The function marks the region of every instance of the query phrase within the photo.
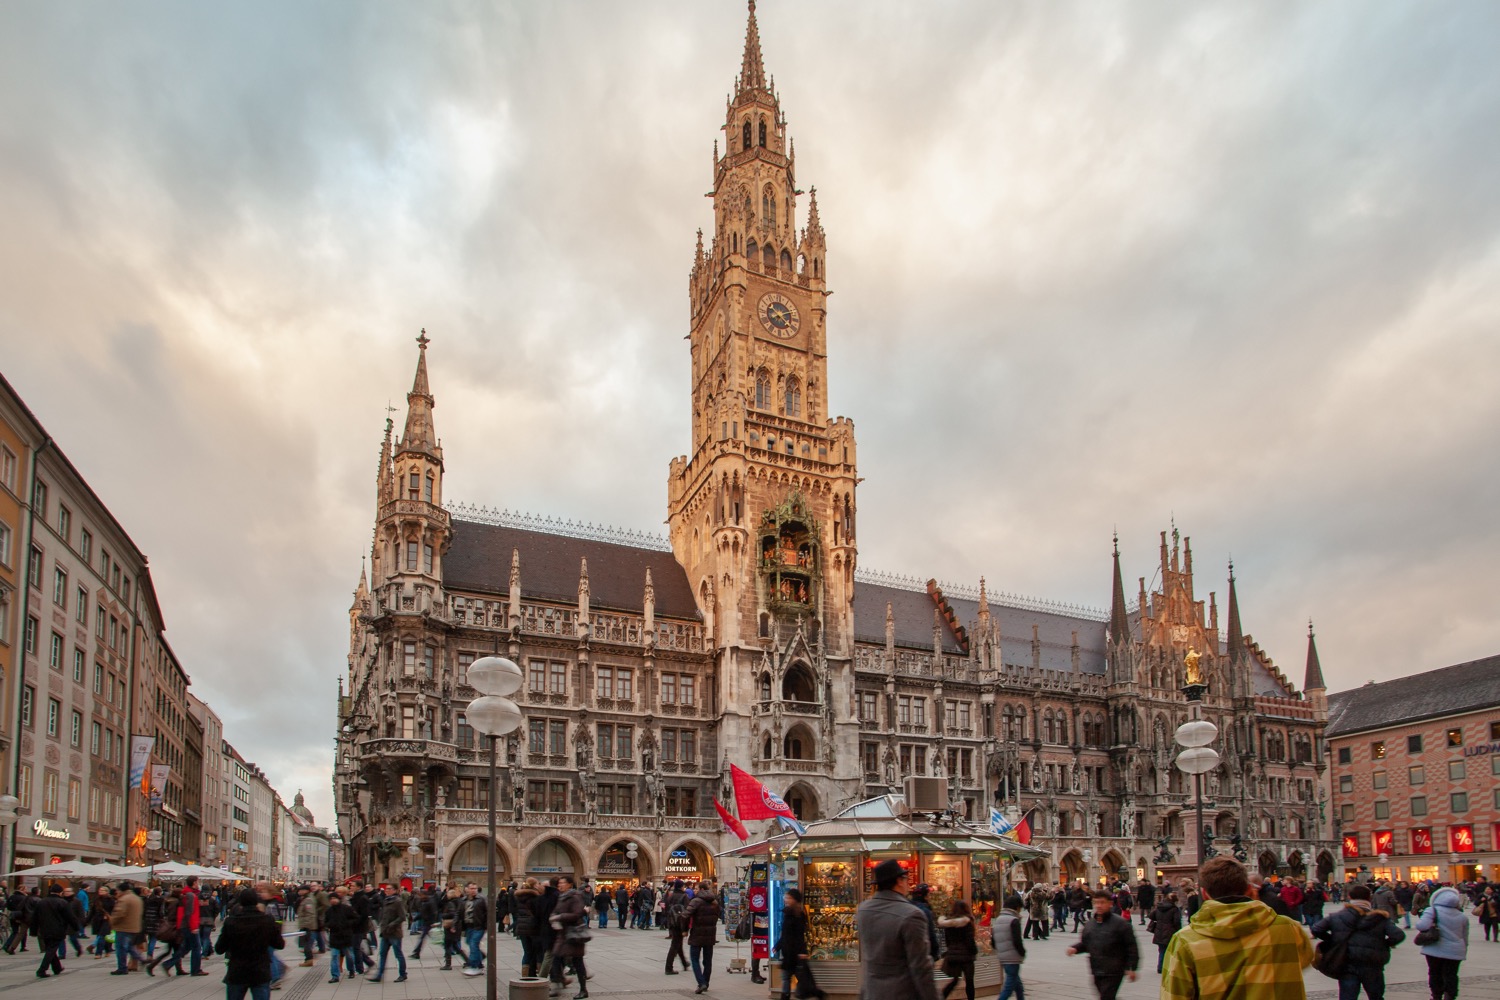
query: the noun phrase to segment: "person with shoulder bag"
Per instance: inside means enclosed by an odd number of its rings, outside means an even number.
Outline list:
[[[1467,955],[1469,922],[1464,913],[1463,902],[1455,888],[1444,886],[1432,892],[1428,906],[1419,916],[1416,926],[1418,933],[1414,940],[1427,963],[1429,989],[1432,1000],[1457,1000],[1459,987],[1459,967]]]
[[[584,960],[587,942],[592,938],[589,929],[588,903],[570,875],[559,876],[560,894],[549,918],[549,923],[559,933],[551,947],[554,958],[550,971],[551,984],[550,995],[560,995],[565,980],[564,965],[570,964],[577,978],[579,989],[573,1000],[585,1000],[589,995],[587,983],[588,977]]]
[[[806,939],[807,917],[802,901],[802,893],[794,887],[785,891],[780,933],[776,946],[782,970],[781,1000],[789,1000],[792,978],[797,980],[797,994],[799,998],[816,997],[821,999],[826,994],[818,988],[808,965],[808,947]]]
[[[1004,899],[1003,908],[991,921],[991,938],[1003,976],[1003,983],[998,1000],[1009,1000],[1013,995],[1019,1000],[1024,1000],[1024,988],[1020,976],[1020,967],[1026,956],[1020,913],[1025,903],[1021,896],[1013,893]]]
[[[1363,885],[1355,885],[1350,888],[1346,907],[1322,920],[1311,929],[1313,936],[1327,940],[1344,942],[1346,951],[1345,964],[1338,977],[1341,1000],[1354,1000],[1362,989],[1373,1000],[1382,1000],[1385,989],[1384,967],[1389,961],[1392,948],[1405,939],[1404,931],[1395,924],[1392,912],[1376,907],[1372,902],[1370,889]]]
[[[954,899],[946,916],[937,919],[937,924],[944,936],[943,967],[944,974],[950,977],[950,981],[941,992],[944,1000],[954,992],[961,977],[965,986],[967,1000],[974,1000],[974,967],[978,952],[973,914],[969,904],[962,899]]]
[[[718,926],[721,910],[714,883],[708,880],[699,884],[698,889],[687,908],[688,928],[687,939],[691,966],[698,983],[697,994],[708,992],[712,972],[712,957],[718,934]]]
[[[1147,929],[1158,949],[1157,973],[1161,973],[1166,952],[1172,938],[1182,926],[1182,912],[1178,905],[1178,897],[1174,891],[1166,891],[1157,901]]]

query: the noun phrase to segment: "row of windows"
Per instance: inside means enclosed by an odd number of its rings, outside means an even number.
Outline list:
[[[112,559],[107,549],[101,548],[100,577],[129,604],[130,598],[130,577],[123,574],[123,568],[120,563]],[[55,525],[58,534],[69,549],[73,548],[72,525],[72,512],[65,504],[59,503]],[[49,491],[47,483],[38,478],[33,491],[33,508],[43,521],[48,521]],[[87,528],[80,528],[76,551],[86,565],[93,565],[93,535]],[[29,575],[32,586],[40,587],[40,551],[34,548],[32,553],[33,563]],[[14,456],[7,450],[8,464],[13,466]],[[13,490],[13,484],[7,481],[7,486]]]
[[[1450,781],[1464,781],[1467,777],[1467,760],[1461,759],[1447,762],[1448,777]],[[1408,784],[1413,786],[1425,784],[1426,780],[1425,765],[1414,765],[1407,769]],[[1371,778],[1372,788],[1376,790],[1388,788],[1388,771],[1372,771]],[[1346,774],[1339,777],[1339,792],[1350,795],[1354,790],[1354,776]],[[1500,777],[1500,755],[1490,759],[1492,777]]]
[[[1462,728],[1450,728],[1445,731],[1443,745],[1449,748],[1458,748],[1464,746],[1464,734]],[[1419,754],[1424,752],[1424,735],[1419,733],[1406,736],[1406,749],[1408,754]],[[1388,752],[1387,741],[1380,740],[1370,743],[1370,760],[1384,760]],[[1338,764],[1352,764],[1352,747],[1345,746],[1338,749]],[[1489,740],[1500,741],[1500,721],[1489,723]]]
[[[1470,792],[1466,791],[1454,791],[1449,793],[1449,812],[1455,814],[1467,812],[1471,806]],[[1409,815],[1413,817],[1422,817],[1429,814],[1429,795],[1417,795],[1409,798]],[[1375,820],[1385,820],[1390,818],[1390,801],[1383,799],[1376,799],[1373,804]],[[1351,803],[1345,803],[1340,808],[1340,820],[1345,823],[1355,822],[1355,806]],[[1492,807],[1500,811],[1500,786],[1492,791]]]
[[[66,799],[60,802],[59,797],[62,791],[59,773],[45,769],[42,778],[41,801],[37,804],[39,813],[51,819],[63,813],[69,821],[76,822],[82,820],[83,784],[80,778],[69,778],[66,787]],[[91,785],[89,790],[87,820],[90,824],[121,827],[124,797],[106,787]],[[23,763],[20,768],[17,795],[22,810],[33,809],[33,765]]]

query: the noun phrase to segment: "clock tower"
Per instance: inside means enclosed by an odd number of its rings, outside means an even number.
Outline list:
[[[857,788],[857,726],[852,708],[856,455],[853,422],[827,414],[826,249],[814,188],[809,193],[804,226],[798,231],[795,155],[773,81],[764,71],[755,7],[751,0],[743,60],[713,159],[714,230],[707,246],[700,230],[689,279],[692,431],[691,454],[672,460],[669,475],[670,542],[692,585],[717,653],[721,746],[742,767],[748,754],[754,770],[796,808],[800,794],[809,818],[833,809]]]

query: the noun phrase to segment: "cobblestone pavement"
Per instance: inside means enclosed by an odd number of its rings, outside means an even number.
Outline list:
[[[55,998],[59,1000],[217,1000],[224,997],[222,960],[206,961],[207,978],[146,977],[145,973],[110,977],[114,958],[96,960],[87,954],[66,961],[63,976],[39,981],[34,975],[38,958],[34,939],[28,951],[11,957],[0,952],[0,1000]],[[419,960],[408,959],[409,981],[397,985],[390,969],[383,984],[348,978],[331,985],[325,955],[311,969],[298,966],[300,953],[290,949],[282,954],[291,962],[281,990],[272,994],[273,1000],[443,1000],[484,996],[485,979],[442,970],[436,933]],[[694,998],[692,975],[664,976],[663,967],[667,943],[662,932],[612,929],[596,930],[587,959],[592,997],[650,996]],[[1067,958],[1064,953],[1074,936],[1056,931],[1049,940],[1029,943],[1023,977],[1029,996],[1046,1000],[1088,1000],[1094,996],[1083,957]],[[1470,956],[1462,968],[1461,996],[1467,1000],[1500,1000],[1500,942],[1486,943],[1476,921],[1471,930]],[[1389,996],[1427,998],[1425,961],[1409,941],[1398,947],[1387,972]],[[767,989],[751,983],[748,976],[725,971],[737,948],[733,943],[721,943],[716,948],[710,1000],[763,1000]],[[1154,971],[1155,953],[1139,923],[1136,928],[1146,965],[1136,983],[1126,983],[1119,996],[1128,1000],[1158,997],[1159,980]],[[513,938],[500,938],[500,996],[507,996],[507,982],[519,974],[519,946]],[[1309,996],[1315,1000],[1332,1000],[1337,994],[1334,982],[1308,969]],[[748,946],[740,946],[739,955],[748,958]],[[415,939],[407,938],[405,951],[410,952]]]

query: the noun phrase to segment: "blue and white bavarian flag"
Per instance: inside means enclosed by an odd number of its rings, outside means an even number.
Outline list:
[[[993,833],[1000,836],[1008,834],[1015,826],[1006,819],[998,808],[992,806],[990,809],[990,827]]]

